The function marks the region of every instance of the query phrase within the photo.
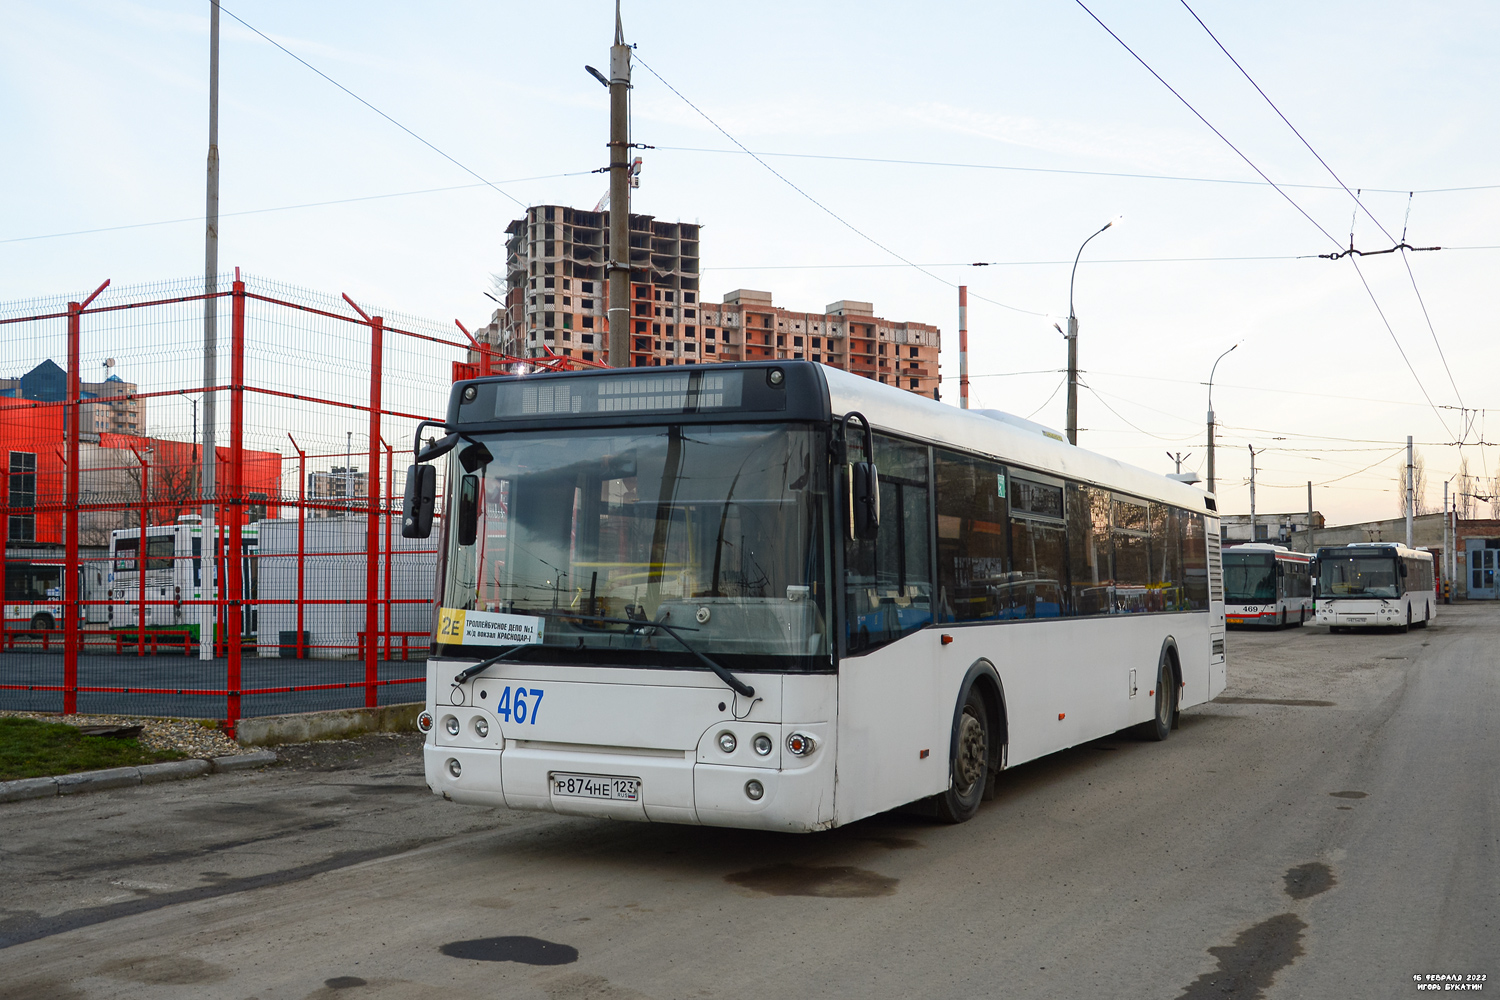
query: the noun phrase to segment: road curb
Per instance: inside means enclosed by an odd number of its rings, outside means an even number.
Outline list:
[[[221,773],[246,770],[275,764],[279,758],[273,751],[259,751],[254,753],[166,762],[136,767],[113,768],[40,778],[22,779],[0,782],[0,803],[55,797],[197,777],[211,773]]]

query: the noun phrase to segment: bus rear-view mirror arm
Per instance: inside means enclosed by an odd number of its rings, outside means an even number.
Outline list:
[[[842,438],[841,443],[848,472],[849,509],[848,513],[850,537],[854,540],[873,540],[878,534],[880,514],[878,471],[873,459],[873,437],[869,422],[861,413],[852,411],[844,416],[841,423]],[[850,425],[851,419],[857,419],[863,426],[863,462],[848,461]]]

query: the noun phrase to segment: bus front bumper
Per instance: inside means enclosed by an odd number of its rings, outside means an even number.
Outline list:
[[[1399,606],[1368,606],[1360,608],[1342,608],[1337,606],[1329,607],[1319,605],[1316,610],[1316,624],[1321,625],[1344,627],[1388,627],[1406,624],[1405,614]]]
[[[669,757],[508,745],[504,750],[424,744],[426,781],[433,792],[455,802],[626,820],[723,826],[807,833],[832,826],[833,758],[830,746],[820,746],[802,766],[781,769],[722,765],[694,760],[695,755]],[[578,775],[635,780],[636,798],[615,800],[558,794],[558,775]]]

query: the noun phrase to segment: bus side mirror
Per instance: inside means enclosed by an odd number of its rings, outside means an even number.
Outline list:
[[[1407,565],[1403,561],[1399,565],[1399,575],[1404,578],[1408,575],[1408,569]]]
[[[479,477],[474,475],[464,475],[460,484],[458,508],[458,541],[460,545],[471,545],[477,540],[479,481]]]
[[[849,464],[849,497],[850,503],[849,520],[851,537],[855,540],[872,540],[877,537],[880,519],[878,472],[873,462],[857,462]]]
[[[427,539],[431,533],[435,505],[436,483],[435,466],[424,464],[408,466],[403,507],[402,537]]]

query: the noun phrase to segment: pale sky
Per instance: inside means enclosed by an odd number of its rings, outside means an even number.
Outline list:
[[[1259,449],[1258,510],[1305,510],[1307,480],[1330,523],[1397,516],[1396,455],[1411,433],[1428,468],[1428,504],[1435,508],[1463,453],[1475,475],[1500,473],[1500,453],[1479,443],[1487,408],[1500,408],[1495,379],[1500,247],[1500,107],[1500,8],[1485,3],[1197,3],[1193,10],[1389,233],[1447,250],[1360,258],[1377,309],[1351,262],[1316,258],[1337,248],[1072,0],[997,4],[779,3],[724,5],[625,0],[625,32],[636,48],[633,139],[650,145],[633,211],[703,223],[703,299],[743,287],[770,290],[779,305],[812,310],[839,299],[868,299],[885,318],[936,323],[943,331],[944,400],[957,404],[957,283],[969,284],[972,401],[1063,427],[1065,344],[1051,323],[1066,323],[1070,261],[1084,239],[1117,214],[1125,220],[1090,243],[1076,279],[1080,325],[1080,444],[1159,472],[1173,471],[1166,451],[1191,453],[1184,467],[1202,471],[1208,370],[1226,348],[1214,388],[1222,511],[1248,511],[1248,444]],[[208,2],[0,2],[0,301],[202,273]],[[521,208],[226,16],[221,47],[222,264],[446,322],[486,322],[489,275],[503,267],[504,227]],[[226,7],[520,202],[593,207],[605,188],[607,96],[582,65],[608,66],[612,3],[431,3],[235,1]],[[1345,247],[1356,206],[1178,0],[1099,0],[1088,7],[1275,183],[1293,202]],[[828,211],[740,152],[729,139],[643,67],[641,60],[749,149],[773,167]],[[1383,251],[1393,242],[1363,213],[1353,224],[1355,247]],[[57,233],[189,220],[63,237]],[[255,212],[359,197],[341,205]]]

